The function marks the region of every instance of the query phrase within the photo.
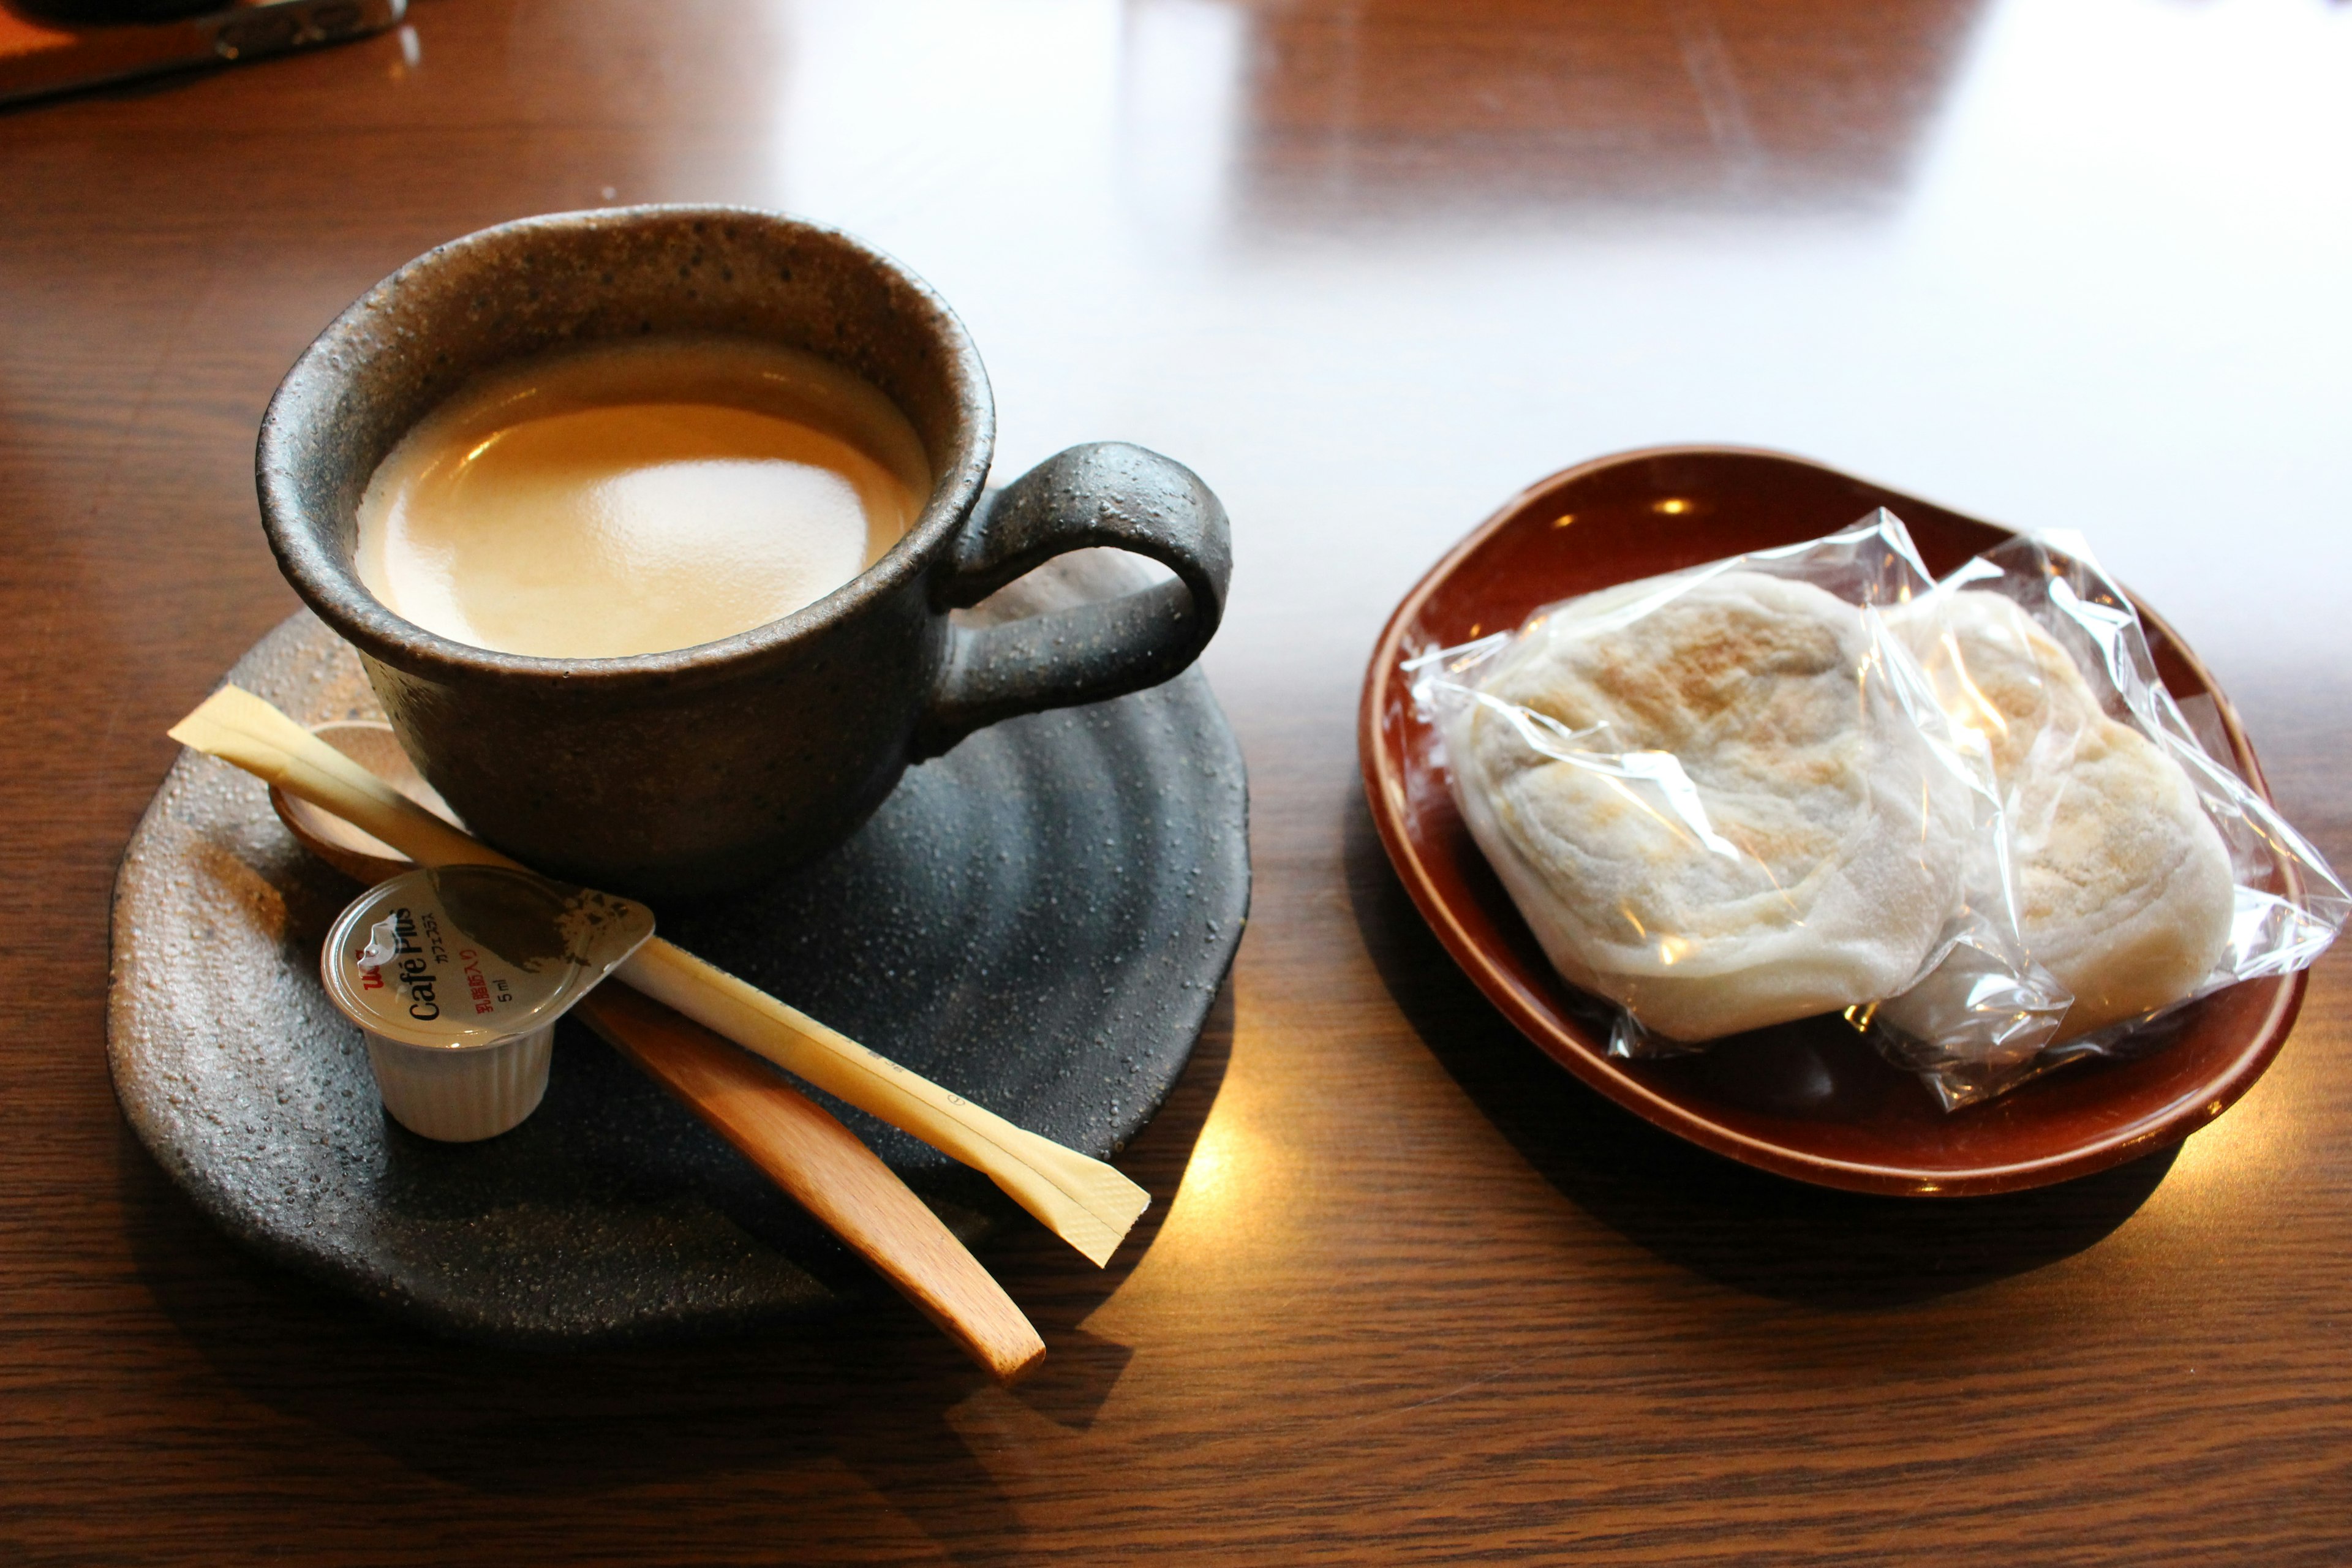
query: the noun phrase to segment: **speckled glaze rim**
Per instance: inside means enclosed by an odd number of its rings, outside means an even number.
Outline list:
[[[966,328],[936,290],[897,259],[844,231],[766,210],[738,205],[657,204],[534,216],[494,226],[437,246],[394,271],[341,312],[294,363],[268,405],[257,444],[256,474],[264,527],[284,574],[301,599],[344,639],[392,667],[551,691],[583,680],[603,692],[631,688],[677,689],[757,667],[806,636],[847,619],[929,569],[980,494],[992,460],[995,411],[985,371]],[[937,471],[930,499],[912,528],[872,567],[825,596],[779,620],[718,641],[668,652],[617,658],[570,659],[500,653],[450,640],[395,615],[364,588],[352,566],[312,523],[294,477],[303,432],[371,372],[363,341],[373,318],[408,284],[452,268],[490,268],[525,256],[554,237],[594,230],[699,223],[751,224],[838,249],[880,274],[908,314],[910,330],[929,335],[958,417],[945,453],[929,453]]]

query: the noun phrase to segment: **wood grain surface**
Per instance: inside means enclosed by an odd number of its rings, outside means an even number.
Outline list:
[[[404,1562],[2341,1563],[2352,1550],[2352,970],[2331,955],[2279,1063],[2239,1106],[2176,1151],[2046,1192],[1944,1205],[1837,1195],[1733,1167],[1633,1122],[1527,1046],[1452,969],[1390,874],[1360,800],[1351,724],[1363,659],[1390,606],[1449,543],[1528,481],[1606,450],[1686,439],[1781,447],[2014,527],[2074,527],[2196,647],[2237,701],[2284,809],[2340,864],[2352,860],[2352,548],[2348,406],[2352,11],[2304,0],[2226,8],[2131,0],[1763,0],[814,1],[416,0],[408,29],[344,48],[0,114],[0,969],[12,1001],[0,1084],[0,1558],[23,1563]],[[529,212],[655,199],[733,200],[805,213],[866,236],[937,284],[974,331],[1001,405],[1001,474],[1090,437],[1140,440],[1195,467],[1234,517],[1234,598],[1208,667],[1251,763],[1257,897],[1234,976],[1171,1105],[1120,1160],[1156,1202],[1108,1271],[1032,1232],[983,1255],[1051,1348],[1034,1378],[1000,1390],[893,1295],[824,1333],[537,1359],[425,1340],[245,1257],[208,1229],[123,1129],[105,1073],[106,904],[116,858],[172,754],[163,731],[293,604],[260,539],[249,471],[254,429],[278,375],[341,304],[434,242]]]

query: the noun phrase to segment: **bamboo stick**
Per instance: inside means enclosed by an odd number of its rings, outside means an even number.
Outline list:
[[[1024,1130],[877,1054],[656,936],[615,973],[618,978],[715,1032],[974,1167],[1097,1266],[1105,1264],[1149,1203],[1149,1194],[1111,1167]],[[439,818],[259,698],[226,685],[171,730],[173,740],[220,758],[344,819],[425,865],[517,864]]]
[[[773,1072],[751,1067],[747,1056],[700,1026],[623,985],[605,985],[583,998],[577,1015],[621,1053],[721,1135],[907,1298],[1002,1384],[1024,1376],[1045,1354],[1042,1340],[997,1282],[924,1204],[851,1132]],[[272,785],[271,803],[296,838],[316,856],[364,885],[374,885],[416,865],[370,837],[364,848],[343,838],[344,820]],[[404,775],[394,787],[412,794]],[[332,724],[317,731],[332,739]]]
[[[575,1011],[601,1037],[686,1103],[818,1220],[877,1268],[895,1288],[1003,1384],[1017,1380],[1046,1355],[1044,1343],[1019,1308],[931,1210],[877,1156],[834,1117],[703,1027],[625,986],[605,985],[584,997]]]

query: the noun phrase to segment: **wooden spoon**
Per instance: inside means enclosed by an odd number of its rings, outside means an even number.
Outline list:
[[[1034,1368],[1046,1354],[1042,1339],[1002,1288],[906,1184],[837,1120],[714,1032],[624,986],[606,984],[591,993],[575,1009],[586,1024],[696,1113],[875,1268],[999,1382],[1009,1384]],[[296,838],[326,863],[370,886],[412,868],[412,861],[342,819],[271,786],[270,804]],[[356,721],[316,726],[314,733],[453,824],[454,814],[416,772],[386,723]]]

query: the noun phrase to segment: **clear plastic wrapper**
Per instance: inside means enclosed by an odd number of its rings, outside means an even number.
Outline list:
[[[1936,1038],[1932,1017],[1956,977],[1938,973],[1879,1012],[1881,1049],[1918,1072],[1948,1108],[1976,1102],[2070,1059],[2143,1054],[2169,1042],[2168,1019],[2188,1003],[2238,981],[2306,968],[2340,931],[2352,902],[2326,860],[2236,771],[2210,699],[2183,709],[2161,684],[2137,614],[2076,535],[2018,539],[1967,563],[1892,617],[1895,636],[1915,652],[1947,712],[1984,736],[1994,759],[2022,939],[2074,997],[2054,1038],[2028,1058],[1958,1052]]]
[[[1840,533],[1548,605],[1515,630],[1414,658],[1414,699],[1439,731],[1451,791],[1472,834],[1561,975],[1617,1006],[1610,1050],[1626,1058],[1677,1054],[1740,1030],[1837,1011],[1952,1110],[1992,1097],[2061,1062],[2158,1048],[2181,1005],[2238,980],[2306,967],[2340,930],[2352,901],[2324,859],[2231,768],[2210,701],[2184,710],[2161,686],[2137,614],[2074,539],[2018,540],[1932,584],[1901,521],[1883,510]]]
[[[1910,1021],[1921,1037],[1957,1058],[2028,1061],[2049,1038],[2070,999],[2021,943],[1990,752],[1981,734],[1954,721],[1888,617],[1933,586],[1901,522],[1884,511],[1824,540],[1748,554],[1545,606],[1516,630],[1414,659],[1415,699],[1440,732],[1451,790],[1472,833],[1561,975],[1621,1007],[1611,1050],[1625,1058],[1675,1054],[1732,1033],[1833,1011],[1866,1026],[1876,1005],[1940,972],[1947,983],[1916,996]]]

